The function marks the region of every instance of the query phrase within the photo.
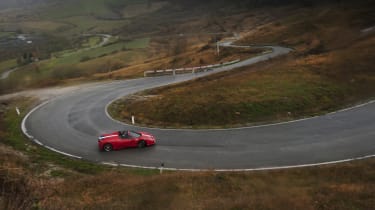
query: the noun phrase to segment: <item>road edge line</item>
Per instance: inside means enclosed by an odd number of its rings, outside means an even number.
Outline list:
[[[33,142],[45,148],[57,153],[70,157],[78,159],[82,159],[82,157],[74,155],[64,152],[61,151],[46,145],[45,145],[33,136],[32,135],[28,133],[26,126],[26,122],[30,115],[37,110],[42,107],[49,103],[50,102],[49,100],[47,101],[42,103],[35,107],[29,112],[26,114],[21,123],[21,129],[24,135],[28,138]]]

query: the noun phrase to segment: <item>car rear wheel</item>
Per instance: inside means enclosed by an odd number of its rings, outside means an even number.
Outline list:
[[[138,148],[142,148],[146,147],[146,142],[142,140],[143,141],[138,142]]]
[[[103,146],[103,150],[107,152],[112,151],[113,148],[111,144],[106,144]]]

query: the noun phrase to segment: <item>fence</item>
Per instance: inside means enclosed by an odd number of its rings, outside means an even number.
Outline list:
[[[183,68],[175,69],[157,70],[153,70],[145,71],[144,73],[144,77],[160,76],[169,75],[173,75],[191,73],[196,73],[210,71],[215,69],[216,68],[229,65],[236,63],[240,61],[240,59],[239,59],[232,61],[218,64],[203,66],[195,67]]]

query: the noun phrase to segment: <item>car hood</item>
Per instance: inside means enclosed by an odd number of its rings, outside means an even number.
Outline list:
[[[151,140],[155,140],[155,137],[152,135],[146,132],[139,132],[142,136],[144,139]]]

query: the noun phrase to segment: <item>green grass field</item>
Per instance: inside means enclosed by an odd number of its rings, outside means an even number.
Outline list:
[[[34,21],[24,21],[17,23],[18,26],[26,31],[35,31],[47,33],[54,33],[62,29],[70,27],[68,26],[70,25],[62,22],[58,22],[49,20],[36,20]]]
[[[6,61],[0,62],[0,73],[4,73],[3,72],[13,68],[17,66],[18,65],[16,59],[10,59],[12,60],[8,60]]]
[[[82,45],[83,48],[91,48],[96,46],[101,42],[102,38],[99,36],[91,36],[87,38]]]
[[[5,80],[0,81],[1,91],[7,92],[6,91],[23,89],[29,87],[41,87],[55,85],[64,81],[62,80],[83,77],[87,77],[89,78],[96,73],[108,72],[126,66],[134,60],[138,62],[140,58],[145,58],[147,54],[147,50],[145,50],[149,44],[150,38],[142,38],[126,42],[122,41],[113,42],[101,47],[93,48],[84,48],[76,50],[66,50],[56,54],[53,58],[24,66],[19,69],[18,71],[14,72]],[[0,64],[2,68],[6,69],[14,64],[15,60],[4,62]],[[97,38],[92,38],[91,42],[97,42]]]
[[[120,7],[131,4],[135,4],[142,3],[146,2],[146,0],[137,0],[133,1],[129,0],[85,0],[76,1],[72,0],[64,1],[64,4],[58,4],[58,6],[50,8],[49,10],[43,11],[41,15],[50,18],[58,19],[67,17],[87,15],[93,16],[106,17],[113,17],[115,16],[114,12],[111,7]]]
[[[50,33],[59,36],[72,36],[84,33],[111,33],[120,29],[130,23],[129,19],[124,19],[122,12],[123,8],[128,8],[134,5],[138,7],[147,7],[147,0],[82,0],[78,1],[68,0],[63,2],[59,2],[52,4],[48,4],[47,9],[42,6],[40,9],[33,8],[27,12],[20,10],[10,10],[3,15],[4,20],[10,20],[0,22],[0,27],[9,28],[12,30],[21,30],[28,33]],[[1,31],[0,37],[7,35]],[[19,18],[24,16],[24,18]]]
[[[116,53],[123,50],[132,49],[141,49],[147,47],[150,39],[148,37],[143,39],[139,39],[128,42],[120,42],[114,43],[101,47],[90,49],[84,49],[68,53],[64,53],[57,56],[57,57],[46,62],[44,65],[48,66],[47,68],[52,66],[61,65],[75,64],[80,62],[84,60],[88,60],[107,55]]]
[[[0,32],[0,39],[14,37],[15,35],[15,33],[13,32]]]
[[[104,32],[111,33],[111,31],[122,27],[128,24],[130,22],[127,20],[106,20],[98,19],[94,17],[90,16],[69,16],[58,21],[60,21],[71,24],[69,25],[72,27],[65,31],[63,31],[63,34],[67,34],[68,35],[72,34],[91,33],[102,33]]]

